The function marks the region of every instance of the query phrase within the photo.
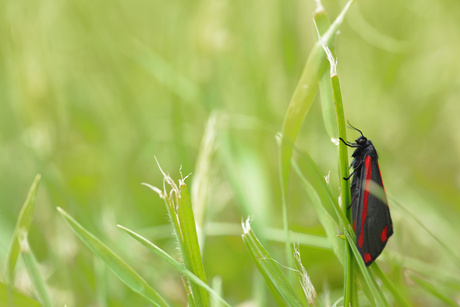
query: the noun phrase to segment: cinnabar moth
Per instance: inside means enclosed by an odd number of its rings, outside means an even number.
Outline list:
[[[339,139],[346,145],[356,149],[352,155],[353,159],[350,166],[353,167],[353,172],[345,180],[349,179],[353,176],[351,187],[351,202],[353,225],[356,235],[356,244],[362,258],[367,266],[371,265],[381,253],[385,246],[389,238],[393,233],[393,226],[381,176],[378,161],[378,156],[376,150],[371,141],[366,138],[360,130],[352,127],[362,135],[356,139],[356,143],[352,143]]]

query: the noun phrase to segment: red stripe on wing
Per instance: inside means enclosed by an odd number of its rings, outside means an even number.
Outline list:
[[[366,170],[365,187],[363,201],[362,205],[361,224],[361,231],[358,240],[358,245],[361,249],[363,247],[364,239],[364,227],[365,221],[367,217],[367,213],[368,201],[370,184],[372,171],[371,170],[371,157],[366,155],[365,160],[365,164],[364,166]]]

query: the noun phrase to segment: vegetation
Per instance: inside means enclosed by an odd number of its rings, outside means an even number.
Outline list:
[[[400,1],[287,1],[231,2],[223,0],[126,2],[106,1],[29,2],[18,0],[0,2],[1,70],[0,155],[1,184],[0,251],[0,305],[23,306],[228,306],[251,304],[258,306],[415,306],[458,305],[460,301],[460,257],[458,253],[460,204],[460,140],[458,136],[458,42],[452,39],[460,34],[457,14],[460,4],[451,0],[424,4]],[[364,132],[376,146],[396,232],[375,264],[366,269],[356,250],[347,207],[350,201],[348,182],[340,179],[348,174],[349,154],[336,138],[356,139],[356,132],[345,129],[347,120]]]

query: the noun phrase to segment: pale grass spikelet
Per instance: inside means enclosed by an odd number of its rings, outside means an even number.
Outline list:
[[[302,289],[307,299],[309,305],[313,305],[316,304],[316,298],[317,294],[315,289],[309,277],[307,272],[302,263],[301,260],[300,251],[299,253],[298,245],[294,244],[294,255],[298,269],[299,277]]]

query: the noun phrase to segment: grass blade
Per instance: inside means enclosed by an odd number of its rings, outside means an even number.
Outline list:
[[[14,280],[14,271],[15,267],[20,251],[19,242],[18,238],[21,231],[28,231],[30,224],[32,220],[35,209],[35,201],[36,193],[41,176],[40,174],[37,174],[28,193],[27,197],[23,206],[19,214],[15,227],[11,244],[8,253],[6,267],[6,276],[7,286],[8,292],[12,295],[13,284]],[[10,300],[10,305],[14,306],[14,302]]]
[[[429,293],[433,295],[435,297],[439,299],[447,306],[458,306],[458,304],[453,300],[442,293],[435,287],[431,284],[414,275],[409,276],[413,280]]]
[[[28,236],[27,232],[24,228],[23,230],[21,230],[18,238],[20,249],[21,254],[29,275],[36,291],[37,296],[42,305],[42,306],[49,307],[53,306],[53,305],[46,289],[45,283],[43,279],[39,270],[37,261],[33,253],[30,248],[28,241]]]
[[[0,283],[0,306],[8,306],[8,301],[11,300],[14,304],[15,306],[28,307],[39,307],[42,305],[41,304],[34,300],[14,290],[12,290],[12,295],[10,295],[7,289],[7,285],[3,283]]]
[[[328,190],[324,178],[316,173],[317,169],[314,169],[314,164],[308,156],[304,156],[299,162],[293,161],[293,167],[301,180],[311,199],[322,226],[325,231],[329,241],[331,244],[334,252],[340,261],[343,261],[342,257],[343,253],[343,240],[337,237],[338,222],[334,218],[335,214],[333,208],[333,200],[328,194]],[[303,174],[306,174],[310,177],[307,179]]]
[[[216,299],[221,303],[226,306],[230,306],[226,301],[222,299],[219,295],[200,278],[181,264],[178,262],[164,251],[148,240],[142,236],[127,228],[120,225],[118,225],[119,228],[126,232],[135,239],[150,250],[160,257],[180,273],[190,280],[192,282],[212,295]]]
[[[283,222],[286,239],[286,244],[285,248],[288,259],[293,259],[290,247],[290,241],[287,213],[287,194],[288,180],[290,172],[292,151],[298,132],[303,121],[307,114],[318,86],[319,80],[323,74],[327,66],[326,56],[319,42],[317,42],[310,53],[305,65],[302,75],[294,92],[284,119],[282,129],[282,136],[280,148],[280,180],[282,187],[282,206]],[[326,43],[333,41],[346,13],[354,0],[349,0],[342,11],[324,35],[323,38]]]
[[[218,128],[219,128],[217,124],[220,119],[219,113],[216,112],[211,114],[208,120],[204,134],[201,141],[200,148],[195,166],[194,176],[191,186],[191,198],[193,206],[196,226],[201,250],[203,250],[205,241],[204,230],[209,197],[209,193],[212,189],[212,180],[215,170],[213,166],[214,157],[217,146],[216,141]]]
[[[323,73],[321,77],[319,82],[319,86],[321,101],[321,105],[324,124],[330,138],[336,138],[338,134],[337,121],[336,114],[334,106],[334,100],[332,92],[332,86],[329,74]],[[314,21],[318,31],[319,35],[324,35],[330,26],[330,21],[324,9],[319,1],[317,1],[317,8],[314,13]]]
[[[389,305],[379,286],[377,284],[374,278],[370,273],[370,270],[367,268],[362,260],[358,250],[355,244],[354,238],[347,231],[346,238],[358,265],[359,268],[363,276],[365,282],[369,287],[372,295],[375,300],[375,304],[378,306],[389,306]],[[369,303],[374,304],[372,301]]]
[[[283,123],[280,162],[282,172],[281,177],[283,181],[283,188],[287,187],[288,178],[290,170],[290,161],[292,153],[292,149],[301,125],[311,105],[312,99],[316,92],[319,80],[327,66],[326,56],[323,50],[320,42],[317,42],[313,48],[307,60],[301,77],[292,97]],[[333,41],[346,13],[354,0],[350,0],[325,34],[322,39],[328,44]]]
[[[180,179],[178,185],[174,182],[172,178],[165,173],[157,161],[158,166],[164,177],[164,184],[163,191],[150,185],[145,184],[158,194],[164,200],[170,216],[170,220],[174,228],[183,260],[186,268],[201,279],[205,283],[207,283],[200,249],[193,210],[185,180],[188,176]],[[209,306],[209,296],[207,292],[193,283],[188,283],[184,282],[189,302],[198,306]],[[166,182],[170,187],[170,191],[166,191]]]
[[[381,280],[383,284],[393,295],[399,306],[406,306],[408,307],[412,305],[407,301],[407,300],[400,292],[390,279],[386,276],[378,265],[372,265],[372,270],[377,277]]]
[[[188,190],[184,180],[180,180],[179,188],[180,192],[180,196],[178,199],[179,216],[182,245],[183,257],[186,267],[205,283],[207,282],[199,245],[194,216]],[[209,297],[207,292],[203,288],[199,287],[195,284],[191,284],[195,303],[199,306],[209,306]]]
[[[252,230],[248,220],[243,225],[244,233],[242,236],[243,240],[258,268],[264,277],[267,283],[272,291],[277,290],[277,292],[272,292],[280,305],[283,306],[286,304],[279,300],[279,293],[287,304],[289,306],[301,306],[305,305],[300,299],[285,276],[282,272],[277,262],[270,255],[260,242]]]
[[[169,306],[166,302],[155,290],[151,288],[143,278],[127,264],[116,254],[91,233],[84,228],[66,212],[62,208],[58,207],[57,209],[75,233],[90,249],[90,250],[104,262],[116,276],[130,288],[144,297],[149,301],[156,306]]]

